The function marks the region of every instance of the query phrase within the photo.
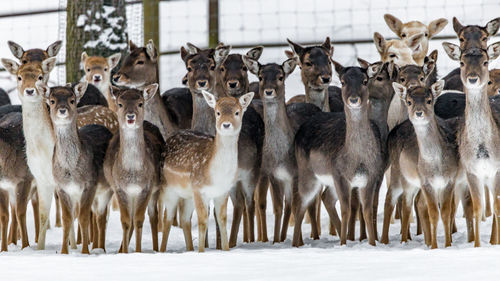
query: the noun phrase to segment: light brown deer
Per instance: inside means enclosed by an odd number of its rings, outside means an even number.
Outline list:
[[[419,49],[421,42],[424,37],[423,33],[416,34],[410,37],[404,41],[399,39],[385,40],[383,36],[376,31],[374,34],[374,42],[377,49],[381,57],[381,62],[392,62],[397,65],[401,67],[410,64],[417,64],[413,57],[413,53]]]
[[[500,224],[498,220],[500,216],[500,172],[500,153],[497,149],[500,145],[500,134],[499,121],[496,115],[492,113],[487,92],[489,78],[488,63],[500,56],[500,43],[496,42],[485,49],[473,47],[468,49],[463,49],[456,45],[449,43],[443,43],[443,47],[451,59],[460,61],[460,72],[466,98],[465,116],[462,122],[458,133],[460,160],[466,174],[469,185],[474,213],[474,232],[475,236],[474,247],[480,247],[480,222],[483,216],[484,192],[486,186],[492,194],[494,209],[492,233],[490,241],[493,244],[498,244],[498,233],[500,233]]]
[[[121,57],[121,53],[116,53],[106,58],[99,56],[88,56],[86,52],[81,53],[81,62],[83,66],[85,74],[85,80],[90,84],[96,86],[105,97],[108,103],[109,108],[116,113],[117,110],[116,106],[112,98],[110,89],[111,85],[111,73],[112,69],[116,67],[119,62]]]
[[[58,53],[62,46],[62,41],[58,40],[50,45],[44,50],[36,48],[34,49],[30,49],[25,51],[20,45],[12,41],[8,41],[9,48],[14,56],[20,60],[21,64],[25,64],[31,62],[41,62],[50,57],[55,57]]]
[[[448,20],[441,18],[432,21],[427,25],[426,25],[419,21],[411,21],[404,23],[396,17],[390,14],[385,14],[384,19],[387,24],[392,31],[402,40],[409,46],[412,44],[411,40],[412,36],[420,34],[424,35],[419,44],[413,51],[413,55],[412,56],[415,61],[417,65],[423,65],[425,57],[427,56],[429,45],[429,40],[444,29],[448,22]]]
[[[141,252],[142,229],[146,210],[151,194],[159,189],[160,181],[160,165],[164,142],[159,129],[150,123],[144,121],[145,113],[145,104],[152,99],[158,89],[158,84],[152,84],[144,87],[143,91],[136,89],[124,89],[112,92],[118,109],[119,131],[111,140],[104,163],[104,170],[107,181],[111,184],[119,204],[123,233],[123,237],[120,252],[128,253],[129,240],[134,230],[136,239],[136,252]],[[156,217],[150,215],[154,247],[157,247],[158,222]]]
[[[77,103],[86,91],[87,82],[78,83],[74,88],[68,87],[55,87],[50,89],[41,82],[37,82],[37,90],[44,95],[50,108],[50,112],[55,138],[55,145],[52,165],[54,178],[57,185],[57,190],[62,207],[63,225],[62,254],[68,254],[69,235],[73,227],[73,222],[77,217],[82,234],[82,253],[89,253],[89,229],[91,210],[97,216],[99,232],[98,247],[104,249],[104,245],[107,215],[107,207],[111,197],[112,191],[104,176],[102,167],[107,148],[112,135],[104,126],[92,125],[77,129]]]
[[[193,250],[191,235],[189,228],[194,203],[198,216],[199,239],[199,252],[204,252],[207,226],[209,200],[214,199],[216,218],[221,234],[221,245],[223,250],[229,250],[229,245],[226,226],[227,218],[227,207],[228,193],[236,182],[238,170],[238,139],[242,124],[243,114],[250,104],[253,97],[253,92],[247,93],[238,99],[231,97],[224,97],[217,100],[212,94],[203,90],[203,95],[209,105],[215,110],[216,133],[215,137],[193,131],[180,131],[168,139],[166,143],[165,163],[163,168],[166,184],[162,190],[161,197],[167,211],[164,224],[163,235],[161,250],[165,252],[169,233],[178,200],[184,198],[184,209],[180,218],[184,232],[187,250]]]

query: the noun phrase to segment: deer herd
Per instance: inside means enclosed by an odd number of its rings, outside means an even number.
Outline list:
[[[302,224],[305,218],[311,223],[311,239],[319,239],[321,233],[320,212],[323,203],[329,217],[329,235],[339,235],[341,245],[355,238],[356,222],[360,224],[359,238],[372,245],[389,243],[389,227],[395,216],[401,220],[401,242],[411,240],[410,225],[415,213],[416,235],[424,233],[425,245],[438,248],[437,230],[440,218],[444,229],[445,247],[452,246],[452,234],[457,231],[455,214],[460,203],[466,221],[468,241],[480,247],[480,223],[492,215],[491,244],[500,244],[500,70],[489,70],[488,64],[500,55],[500,42],[487,45],[488,39],[499,31],[500,17],[483,26],[462,24],[453,17],[453,26],[460,44],[443,43],[443,47],[450,58],[459,62],[459,67],[438,80],[436,50],[429,53],[429,41],[447,25],[447,19],[437,19],[427,25],[417,20],[405,23],[388,13],[383,18],[399,39],[386,40],[380,33],[374,33],[374,42],[381,60],[371,63],[358,58],[359,66],[344,66],[334,60],[334,48],[328,38],[320,45],[306,47],[288,40],[291,50],[284,51],[287,58],[283,63],[260,63],[263,47],[254,47],[245,54],[231,53],[231,47],[221,43],[215,48],[202,49],[189,43],[179,51],[187,71],[182,81],[188,87],[174,88],[159,95],[159,53],[152,39],[142,48],[129,41],[129,55],[122,60],[120,52],[106,58],[82,53],[81,62],[85,74],[81,82],[48,88],[47,83],[62,44],[59,40],[47,48],[25,50],[15,42],[7,42],[17,60],[1,59],[4,68],[16,77],[21,106],[11,105],[7,96],[0,91],[0,225],[1,251],[7,251],[9,243],[29,246],[26,218],[28,202],[32,203],[35,226],[35,241],[39,250],[44,250],[53,196],[56,203],[55,225],[63,228],[61,253],[66,254],[81,242],[81,253],[89,253],[89,247],[105,250],[107,222],[111,208],[119,209],[123,234],[119,252],[128,253],[131,237],[135,232],[135,252],[141,252],[142,231],[147,210],[150,224],[154,251],[166,252],[171,226],[182,227],[187,251],[194,251],[191,222],[194,209],[198,219],[198,251],[203,252],[208,246],[207,234],[211,200],[216,223],[217,249],[227,250],[236,246],[241,221],[244,242],[268,241],[266,215],[268,187],[271,195],[274,217],[273,243],[285,242],[289,223],[294,226],[292,246],[303,246]],[[285,101],[285,82],[298,65],[306,93]],[[387,186],[382,231],[379,237],[377,222],[379,194],[385,176]],[[227,233],[227,205],[229,197],[234,208],[231,229]],[[342,87],[331,86],[334,68]],[[249,83],[248,72],[257,77],[259,82]]]

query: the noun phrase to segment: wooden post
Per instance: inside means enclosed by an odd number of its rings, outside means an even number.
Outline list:
[[[209,0],[208,18],[208,22],[209,36],[208,44],[210,48],[215,48],[219,42],[219,12],[218,14],[219,1],[217,0]]]
[[[153,39],[156,46],[159,46],[159,0],[143,0],[143,15],[144,37],[144,46],[149,39]]]

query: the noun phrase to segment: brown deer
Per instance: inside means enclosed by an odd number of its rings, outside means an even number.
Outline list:
[[[429,44],[430,39],[436,35],[443,30],[446,25],[448,24],[448,20],[441,18],[432,21],[427,25],[426,25],[419,21],[411,21],[404,23],[396,17],[390,14],[385,14],[384,19],[390,29],[402,40],[409,46],[413,43],[409,40],[415,35],[420,34],[424,35],[419,44],[413,52],[412,56],[415,61],[417,65],[423,65],[425,57],[426,57],[428,52]]]
[[[437,248],[437,227],[440,211],[445,231],[445,247],[451,246],[452,206],[456,178],[459,173],[459,160],[454,131],[450,124],[434,115],[434,103],[444,87],[444,81],[441,80],[432,85],[430,89],[420,86],[413,87],[408,89],[400,84],[394,82],[394,89],[396,93],[405,103],[407,107],[409,119],[391,131],[388,142],[388,147],[390,152],[391,174],[390,187],[386,198],[383,233],[381,243],[388,243],[388,229],[393,208],[400,194],[403,198],[401,208],[402,212],[401,221],[402,235],[401,242],[407,242],[412,204],[416,194],[421,189],[427,204],[431,229],[430,233],[426,233],[426,243],[433,248]]]
[[[424,33],[416,34],[403,41],[399,39],[385,40],[383,36],[377,32],[374,32],[374,42],[377,49],[381,57],[381,62],[392,62],[401,67],[402,66],[410,64],[417,64],[413,57],[413,53],[417,51],[420,47],[421,42],[424,37]]]
[[[195,206],[198,217],[199,239],[199,252],[204,252],[207,226],[209,200],[214,199],[216,218],[221,234],[221,244],[223,250],[229,250],[229,246],[226,227],[227,217],[226,213],[228,193],[236,182],[238,170],[238,139],[242,124],[243,114],[250,104],[254,93],[247,93],[238,99],[231,97],[223,97],[218,99],[208,92],[202,91],[206,101],[215,111],[216,133],[215,137],[193,131],[179,131],[166,141],[166,154],[163,172],[167,183],[162,190],[161,196],[167,210],[164,225],[161,249],[166,250],[168,236],[179,198],[184,198],[184,209],[181,216],[181,224],[184,229],[187,250],[193,250],[190,230],[185,230],[190,226],[191,214]]]
[[[298,168],[298,189],[293,198],[294,214],[296,220],[292,245],[297,246],[303,245],[301,230],[302,219],[307,208],[312,209],[314,199],[320,191],[322,184],[335,189],[340,201],[342,220],[341,224],[340,241],[341,245],[346,244],[348,222],[350,214],[350,202],[352,190],[359,189],[361,207],[368,234],[369,245],[375,245],[375,231],[373,221],[373,205],[375,194],[382,181],[385,167],[382,145],[377,126],[369,120],[368,81],[367,69],[356,67],[344,67],[334,61],[335,68],[342,83],[342,94],[345,110],[345,117],[337,113],[320,113],[312,117],[301,126],[295,137],[295,151]],[[315,214],[310,213],[310,217],[312,226],[317,224]],[[314,232],[317,227],[311,227]]]
[[[104,162],[104,170],[106,179],[110,183],[119,202],[120,211],[123,233],[123,237],[120,252],[128,253],[129,240],[134,230],[136,239],[136,252],[141,252],[142,229],[146,210],[152,193],[157,192],[160,184],[161,155],[163,151],[164,142],[158,128],[150,123],[144,121],[146,103],[152,100],[158,88],[158,84],[152,84],[144,87],[142,91],[135,89],[124,89],[112,92],[118,110],[117,114],[120,126],[119,131],[110,142]],[[153,239],[157,248],[157,224],[157,213],[150,217]]]
[[[112,135],[104,126],[92,125],[77,129],[77,103],[86,91],[87,82],[78,83],[74,88],[68,87],[55,87],[50,89],[41,82],[37,82],[37,90],[45,96],[50,109],[50,115],[54,129],[55,143],[52,165],[53,174],[62,208],[63,220],[63,231],[62,254],[68,254],[69,235],[73,226],[73,222],[77,217],[82,234],[82,253],[89,254],[89,229],[91,209],[99,222],[99,248],[104,248],[104,243],[107,214],[107,207],[111,197],[112,191],[104,176],[102,167],[107,148]]]
[[[44,50],[40,49],[30,49],[25,51],[20,45],[12,41],[8,41],[9,48],[14,56],[20,60],[21,64],[25,64],[31,62],[41,62],[51,57],[55,57],[58,53],[62,46],[62,41],[58,40],[50,45]]]
[[[488,96],[490,96],[491,97],[496,95],[500,95],[500,69],[493,69],[489,71],[490,79],[488,82]]]
[[[85,80],[90,84],[96,86],[105,97],[107,101],[108,105],[112,111],[116,112],[117,110],[115,103],[114,103],[110,93],[111,81],[111,73],[112,69],[116,67],[119,62],[121,57],[121,53],[117,53],[110,56],[106,58],[99,56],[88,56],[86,52],[81,53],[81,62],[83,66],[85,74]]]
[[[22,125],[22,118],[21,113],[14,112],[4,115],[0,120],[0,214],[1,236],[2,241],[0,251],[7,251],[7,244],[12,243],[17,244],[17,225],[19,225],[22,241],[22,248],[29,247],[28,235],[26,225],[26,211],[31,189],[32,176],[26,163],[24,148],[24,139]],[[12,217],[16,219],[11,219],[11,231],[9,238],[7,232],[9,221],[9,204],[11,207]]]
[[[487,89],[489,78],[488,63],[500,56],[500,43],[494,43],[486,49],[473,47],[468,49],[464,49],[451,43],[443,43],[443,46],[449,57],[460,62],[460,71],[466,99],[465,115],[458,132],[460,160],[466,174],[472,201],[475,221],[474,220],[475,247],[480,247],[480,224],[483,214],[483,194],[486,186],[493,195],[494,211],[492,233],[490,242],[497,245],[500,224],[498,220],[500,213],[500,191],[499,186],[500,182],[498,178],[500,155],[497,148],[500,144],[500,132],[497,117],[492,112],[488,98]]]

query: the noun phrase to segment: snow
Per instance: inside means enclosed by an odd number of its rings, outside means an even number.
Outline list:
[[[87,15],[81,14],[83,15],[80,15],[77,19],[76,27],[80,27],[84,26],[84,25],[88,18]]]

